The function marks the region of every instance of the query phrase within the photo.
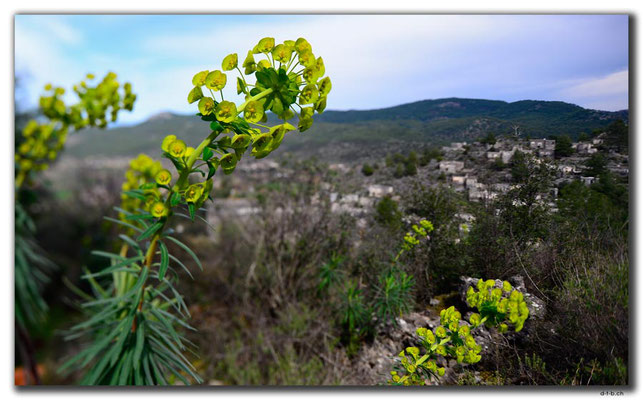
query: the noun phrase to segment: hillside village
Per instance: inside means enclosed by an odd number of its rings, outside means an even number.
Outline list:
[[[543,138],[524,138],[513,133],[489,140],[489,136],[472,142],[454,142],[440,148],[431,147],[432,155],[414,163],[412,173],[399,175],[395,170],[395,163],[405,158],[400,154],[389,155],[386,160],[376,159],[371,165],[377,168],[370,174],[364,173],[363,159],[350,163],[329,163],[307,160],[319,168],[312,178],[302,177],[298,170],[306,160],[286,155],[276,159],[253,160],[245,159],[237,165],[237,174],[215,178],[214,201],[207,204],[206,219],[213,229],[208,229],[210,235],[216,238],[219,224],[227,218],[249,218],[259,213],[257,194],[268,187],[279,187],[306,179],[312,180],[303,183],[313,188],[307,204],[317,207],[327,205],[330,212],[340,214],[344,213],[356,218],[356,225],[362,229],[367,227],[367,219],[381,199],[389,197],[398,202],[411,184],[418,183],[427,187],[446,186],[460,194],[466,201],[486,205],[515,187],[511,166],[516,155],[531,158],[536,163],[545,163],[555,169],[555,178],[547,195],[539,199],[555,213],[559,187],[576,180],[590,186],[597,178],[587,165],[589,159],[599,154],[603,155],[606,163],[605,168],[627,183],[629,171],[628,155],[604,143],[606,132],[595,132],[592,138],[570,143],[569,155],[556,154],[556,140]],[[86,186],[79,199],[88,206],[106,206],[113,204],[112,193],[116,193],[122,174],[129,161],[129,157],[96,157],[80,160],[66,159],[59,163],[54,171],[46,171],[50,179],[61,181],[61,187],[81,181],[103,182]],[[469,225],[474,217],[470,214],[459,213],[462,224]],[[416,147],[408,153],[421,153],[422,149]]]
[[[367,222],[364,217],[372,212],[378,201],[385,197],[400,201],[400,194],[411,181],[418,181],[427,186],[447,186],[471,202],[487,204],[517,186],[513,181],[510,165],[517,153],[532,159],[536,163],[545,163],[555,170],[555,178],[548,194],[539,198],[553,212],[557,212],[556,201],[560,186],[576,180],[590,186],[597,178],[586,164],[593,155],[600,153],[605,155],[607,160],[606,168],[616,176],[626,181],[629,173],[628,155],[603,145],[606,133],[599,133],[591,139],[571,143],[571,154],[566,156],[556,156],[556,140],[539,138],[531,139],[510,135],[499,138],[492,143],[487,143],[483,140],[472,142],[455,142],[441,148],[438,156],[431,159],[425,166],[418,166],[415,176],[397,178],[391,175],[385,166],[378,166],[377,172],[371,176],[363,176],[361,164],[335,163],[327,165],[331,175],[339,177],[329,182],[322,178],[318,178],[317,192],[310,197],[310,205],[320,205],[327,201],[332,213],[346,213],[357,218],[357,227],[364,228]],[[229,198],[216,198],[208,210],[208,221],[215,226],[223,217],[232,216],[239,218],[249,217],[259,212],[256,201],[244,191],[254,192],[254,187],[248,187],[249,179],[243,178],[245,185],[238,181],[234,183]],[[249,181],[260,182],[268,178],[291,180],[295,178],[295,170],[271,160],[263,160],[253,163],[241,163],[239,167],[244,176],[253,176]],[[459,217],[466,226],[474,218],[471,214],[460,213]]]

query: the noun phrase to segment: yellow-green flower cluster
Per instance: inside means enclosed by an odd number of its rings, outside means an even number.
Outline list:
[[[189,158],[191,157],[195,150],[193,147],[188,147],[183,140],[178,139],[176,135],[167,135],[163,141],[161,147],[165,154],[175,161],[178,161],[181,168],[186,166]],[[206,182],[194,184],[187,186],[177,187],[176,192],[182,195],[186,202],[198,205],[200,207],[207,199],[213,186],[211,179]],[[156,177],[156,182],[160,185],[168,185],[172,177],[170,172],[162,169]],[[235,157],[233,153],[228,153],[215,163],[223,165],[224,170],[229,163],[225,163],[226,156]],[[215,159],[210,159],[211,162],[215,162]]]
[[[61,151],[65,143],[68,132],[67,127],[63,125],[51,123],[47,123],[41,124],[34,120],[30,120],[23,130],[21,137],[17,138],[22,142],[17,146],[15,157],[16,165],[16,169],[27,174],[31,171],[39,171],[46,170],[51,162],[57,158],[59,151]]]
[[[452,306],[440,312],[441,326],[435,329],[442,328],[445,332],[445,337],[450,339],[447,343],[446,352],[455,358],[460,363],[472,364],[477,362],[482,358],[479,354],[481,350],[481,346],[477,345],[475,339],[471,334],[471,328],[462,319],[462,314]]]
[[[522,330],[525,321],[529,315],[529,311],[526,303],[523,294],[517,290],[513,289],[510,283],[505,280],[499,288],[494,280],[487,280],[479,279],[476,284],[477,292],[472,285],[468,288],[466,296],[467,302],[471,307],[477,308],[480,313],[472,315],[472,324],[476,326],[485,323],[491,326],[499,326],[500,331],[506,331],[508,328],[506,321],[510,322],[513,325],[516,332]]]
[[[462,314],[452,306],[440,312],[440,325],[431,330],[420,326],[416,331],[421,345],[425,351],[424,355],[420,357],[420,350],[415,347],[408,348],[399,354],[400,363],[406,374],[394,371],[391,372],[392,378],[388,383],[408,385],[425,385],[425,379],[431,376],[437,378],[444,375],[444,368],[437,365],[438,357],[453,358],[459,363],[468,364],[474,364],[481,360],[480,352],[482,348],[476,341],[471,332],[472,327],[462,320]]]
[[[161,148],[165,154],[176,160],[180,160],[184,162],[191,155],[195,148],[188,147],[184,141],[176,137],[176,135],[169,135],[164,138],[162,143]]]
[[[107,126],[108,113],[112,122],[116,120],[119,110],[123,109],[132,110],[136,96],[132,93],[130,84],[126,83],[122,88],[116,79],[116,74],[108,73],[101,82],[94,86],[87,83],[95,78],[92,74],[88,74],[85,80],[74,86],[74,91],[80,100],[75,104],[67,105],[64,101],[65,89],[47,84],[44,88],[46,92],[39,100],[39,106],[42,113],[49,121],[42,123],[32,120],[24,128],[21,135],[17,137],[17,145],[15,157],[16,177],[16,186],[20,187],[32,171],[41,171],[47,169],[49,164],[56,159],[65,144],[68,132],[72,129],[79,130],[87,126],[91,126],[103,128]]]
[[[305,131],[312,126],[314,112],[322,113],[326,105],[326,99],[332,87],[330,78],[324,77],[325,69],[323,59],[313,55],[312,46],[303,38],[276,43],[274,38],[268,37],[262,39],[249,51],[241,64],[237,53],[230,54],[223,59],[221,66],[222,71],[236,71],[240,74],[236,79],[237,94],[242,94],[245,100],[241,105],[224,99],[222,92],[230,77],[220,70],[206,70],[196,73],[192,79],[193,87],[188,95],[188,103],[198,103],[199,114],[204,121],[209,121],[213,133],[234,133],[234,137],[224,136],[208,146],[221,157],[204,160],[212,170],[222,166],[224,173],[231,173],[236,165],[248,148],[252,148],[251,154],[256,158],[263,158],[279,147],[286,133],[294,130]],[[283,123],[272,127],[266,126],[268,110],[282,119]],[[178,159],[180,152],[170,152],[168,147],[167,153]],[[287,121],[294,118],[298,120],[296,127]],[[256,56],[266,57],[257,61]],[[250,82],[253,74],[256,81]]]
[[[286,133],[297,129],[292,125],[286,122],[284,123],[270,128],[268,132],[253,136],[253,147],[251,153],[257,159],[263,158],[279,147]]]
[[[398,354],[401,366],[404,371],[391,371],[391,379],[388,383],[399,385],[409,386],[412,385],[424,385],[427,379],[431,376],[443,376],[446,368],[437,366],[435,360],[429,358],[430,353],[420,356],[420,349],[417,347],[408,347]]]
[[[412,249],[420,243],[419,237],[428,237],[429,233],[434,230],[433,224],[429,220],[422,219],[419,225],[415,224],[412,225],[412,231],[407,232],[404,238],[402,246],[402,251],[408,251]]]
[[[138,190],[144,185],[158,181],[159,177],[166,179],[165,174],[169,174],[169,180],[171,176],[168,171],[164,169],[159,161],[155,161],[144,154],[140,154],[130,161],[129,168],[125,174],[125,181],[122,185],[122,191],[126,192],[134,190]],[[152,206],[161,200],[161,194],[156,185],[149,185],[143,192],[144,199],[124,194],[121,195],[121,208],[127,212],[134,213],[139,209],[150,211]],[[119,218],[125,221],[125,214],[119,213]]]
[[[94,80],[93,74],[88,74],[85,80],[74,86],[74,92],[79,96],[80,100],[78,104],[71,106],[69,114],[70,122],[76,129],[86,126],[97,126],[102,128],[106,127],[108,118],[113,122],[116,121],[118,112],[122,109],[130,111],[133,109],[133,105],[136,99],[136,95],[132,93],[132,88],[130,83],[125,83],[122,87],[117,80],[117,75],[110,71],[97,85],[93,86],[86,82]]]
[[[266,119],[263,111],[272,111],[285,121],[298,116],[299,124],[298,129],[302,132],[311,126],[314,112],[322,113],[326,106],[327,97],[332,87],[330,77],[323,77],[325,70],[323,59],[314,55],[310,43],[305,39],[287,40],[277,45],[274,38],[267,37],[262,39],[249,51],[240,68],[238,55],[234,53],[225,57],[222,63],[222,70],[227,71],[237,70],[240,75],[236,81],[238,94],[244,94],[246,102],[234,110],[239,113],[249,106],[251,110],[243,115],[247,122],[255,124]],[[199,109],[202,115],[209,115],[219,104],[212,92],[212,97],[204,95],[203,85],[209,90],[219,91],[224,88],[227,82],[224,72],[204,70],[194,76],[192,82],[194,86],[188,95],[189,103],[199,101]],[[233,117],[226,112],[225,120],[221,119],[220,115],[216,115],[217,122],[225,122]],[[255,74],[256,82],[249,84],[247,78]],[[255,60],[256,55],[264,55],[265,59]],[[311,107],[301,107],[308,104]]]

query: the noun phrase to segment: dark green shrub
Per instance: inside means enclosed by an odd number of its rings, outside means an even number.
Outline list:
[[[503,161],[501,157],[495,159],[491,166],[492,169],[496,171],[500,171],[506,168],[506,164]]]
[[[397,229],[401,226],[401,222],[402,214],[398,207],[398,203],[389,196],[385,196],[376,204],[375,211],[375,220],[381,224],[382,224],[393,229]]]
[[[417,174],[417,167],[415,162],[412,162],[409,158],[404,164],[404,176],[413,176]]]
[[[556,143],[555,150],[555,154],[557,158],[563,157],[567,157],[572,155],[574,151],[572,146],[572,142],[571,138],[567,135],[563,135],[555,137]]]
[[[596,177],[607,172],[607,160],[603,153],[595,153],[587,159],[585,165],[587,169],[584,173],[585,176],[592,176]]]
[[[367,164],[364,164],[361,170],[364,176],[369,176],[373,175],[374,171],[374,169],[371,165]]]
[[[405,170],[403,164],[399,163],[395,165],[395,170],[394,168],[393,176],[398,179],[403,177],[404,175],[405,177]]]

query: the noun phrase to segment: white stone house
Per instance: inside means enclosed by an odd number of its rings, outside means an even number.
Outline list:
[[[514,154],[516,149],[515,148],[510,151],[502,151],[501,154],[502,161],[506,164],[510,162]]]
[[[376,185],[371,185],[367,187],[368,195],[369,197],[380,198],[393,193],[393,186],[381,185],[374,184]]]
[[[554,157],[554,150],[546,149],[539,149],[538,152],[538,156],[544,158],[550,158]]]
[[[575,143],[574,146],[576,150],[579,154],[591,154],[596,153],[597,149],[593,147],[594,146],[590,143]]]
[[[452,183],[455,185],[464,185],[466,180],[466,176],[460,175],[453,175],[451,178]]]
[[[596,179],[595,177],[587,176],[581,176],[580,179],[582,183],[588,186],[592,184]]]
[[[448,174],[454,174],[460,172],[464,167],[464,162],[462,161],[441,161],[439,164],[439,170]]]

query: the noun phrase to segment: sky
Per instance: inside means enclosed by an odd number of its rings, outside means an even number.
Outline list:
[[[120,124],[138,123],[164,110],[181,113],[196,112],[196,105],[186,103],[192,77],[198,71],[221,69],[221,60],[228,54],[238,52],[241,61],[261,37],[272,36],[279,42],[304,36],[312,45],[315,55],[323,57],[333,88],[328,100],[328,109],[340,110],[381,108],[427,99],[459,97],[514,101],[527,99],[565,101],[587,108],[614,111],[628,108],[628,16],[623,15],[156,15],[15,15],[15,71],[21,90],[16,97],[21,107],[35,107],[44,85],[50,83],[70,88],[89,72],[101,76],[110,71],[116,72],[122,82],[129,81],[138,97],[133,112],[119,115]],[[226,99],[235,98],[235,75],[230,71],[224,92]]]

